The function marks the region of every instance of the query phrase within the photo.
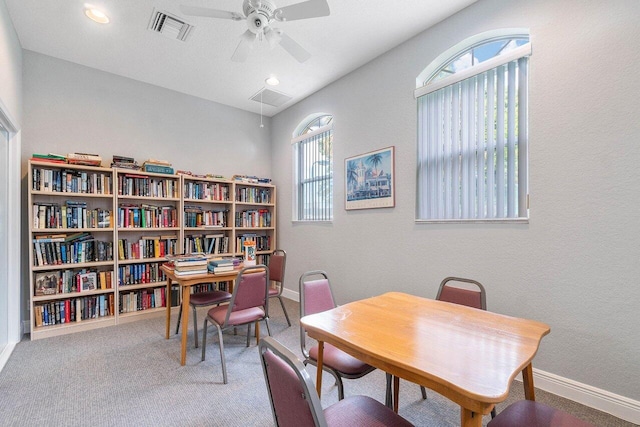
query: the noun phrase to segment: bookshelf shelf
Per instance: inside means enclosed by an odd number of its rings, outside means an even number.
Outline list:
[[[256,240],[258,263],[266,263],[270,254],[276,247],[276,187],[270,184],[238,182],[221,178],[204,178],[51,162],[29,161],[29,220],[30,329],[32,340],[110,326],[165,312],[167,302],[171,303],[171,295],[166,295],[166,280],[159,267],[167,260],[166,255],[193,252],[208,252],[220,256],[243,256],[245,240]],[[262,228],[245,224],[265,224]]]

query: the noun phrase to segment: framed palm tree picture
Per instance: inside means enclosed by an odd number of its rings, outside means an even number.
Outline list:
[[[392,146],[345,159],[345,210],[395,207],[394,179],[394,146]]]

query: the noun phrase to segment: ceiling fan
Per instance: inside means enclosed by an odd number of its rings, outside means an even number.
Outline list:
[[[243,13],[232,12],[201,7],[184,5],[179,6],[181,10],[185,15],[225,19],[231,19],[237,21],[245,20],[248,28],[242,35],[239,43],[231,59],[237,62],[245,62],[256,40],[266,39],[272,47],[278,44],[282,47],[298,61],[302,63],[310,58],[311,54],[295,41],[281,30],[272,26],[273,23],[326,16],[330,14],[329,6],[326,0],[309,0],[280,8],[276,8],[275,4],[269,0],[244,0],[242,5]]]

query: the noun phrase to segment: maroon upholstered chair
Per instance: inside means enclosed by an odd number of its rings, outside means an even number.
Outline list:
[[[232,328],[248,325],[247,340],[247,348],[250,344],[250,338],[251,324],[262,320],[266,323],[268,334],[271,336],[268,319],[268,296],[269,270],[264,264],[243,268],[238,274],[231,299],[228,305],[224,305],[211,308],[208,312],[203,324],[202,353],[201,361],[205,361],[207,325],[209,321],[217,327],[224,385],[228,383],[224,353],[223,331]]]
[[[286,262],[286,252],[281,249],[276,249],[269,258],[269,265],[268,263],[269,271],[270,281],[277,284],[269,287],[269,298],[278,298],[286,318],[288,326],[292,326],[282,298],[282,294],[284,287],[284,282]]]
[[[301,317],[331,309],[336,307],[328,277],[324,271],[317,270],[304,273],[299,280],[300,312]],[[323,354],[323,369],[334,376],[338,390],[338,399],[342,400],[344,396],[344,390],[342,378],[357,379],[375,370],[375,368],[355,358],[330,344],[325,343]],[[317,366],[318,348],[317,344],[308,349],[306,345],[306,332],[300,324],[300,337],[301,349],[305,359],[302,363]]]
[[[521,426],[534,427],[594,427],[593,425],[579,419],[565,412],[539,402],[527,400],[522,400],[511,404],[486,425],[489,427],[517,427]]]
[[[201,307],[214,305],[218,306],[222,303],[227,302],[231,299],[232,295],[228,292],[224,291],[208,291],[204,292],[199,292],[191,294],[189,304],[192,308],[193,312],[194,334],[195,348],[198,348],[197,314],[197,307]],[[180,326],[182,314],[182,303],[180,305],[176,330],[176,334],[178,334]]]
[[[313,426],[332,427],[338,426],[353,427],[363,426],[372,427],[394,427],[411,426],[412,424],[379,402],[367,396],[351,396],[332,405],[323,410],[312,380],[303,363],[288,349],[271,337],[267,337],[259,342],[259,353],[276,427],[309,427]]]

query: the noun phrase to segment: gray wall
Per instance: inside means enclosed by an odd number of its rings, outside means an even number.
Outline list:
[[[279,245],[289,252],[286,287],[297,292],[297,278],[306,270],[323,269],[329,272],[339,304],[394,289],[433,298],[440,280],[451,275],[475,278],[488,288],[488,308],[492,311],[544,321],[552,327],[535,360],[535,368],[634,399],[640,399],[640,340],[639,327],[640,227],[640,167],[640,121],[637,117],[640,104],[640,81],[636,67],[640,64],[639,31],[640,1],[578,1],[482,0],[272,118],[273,178],[279,185]],[[416,184],[416,102],[412,96],[416,77],[437,55],[471,35],[501,28],[530,28],[533,51],[530,64],[530,178],[531,218],[528,224],[416,224],[414,220]],[[335,212],[332,224],[303,224],[291,222],[292,162],[290,141],[294,128],[309,114],[321,111],[334,114]],[[396,208],[345,212],[344,208],[344,158],[391,145],[396,147]]]

